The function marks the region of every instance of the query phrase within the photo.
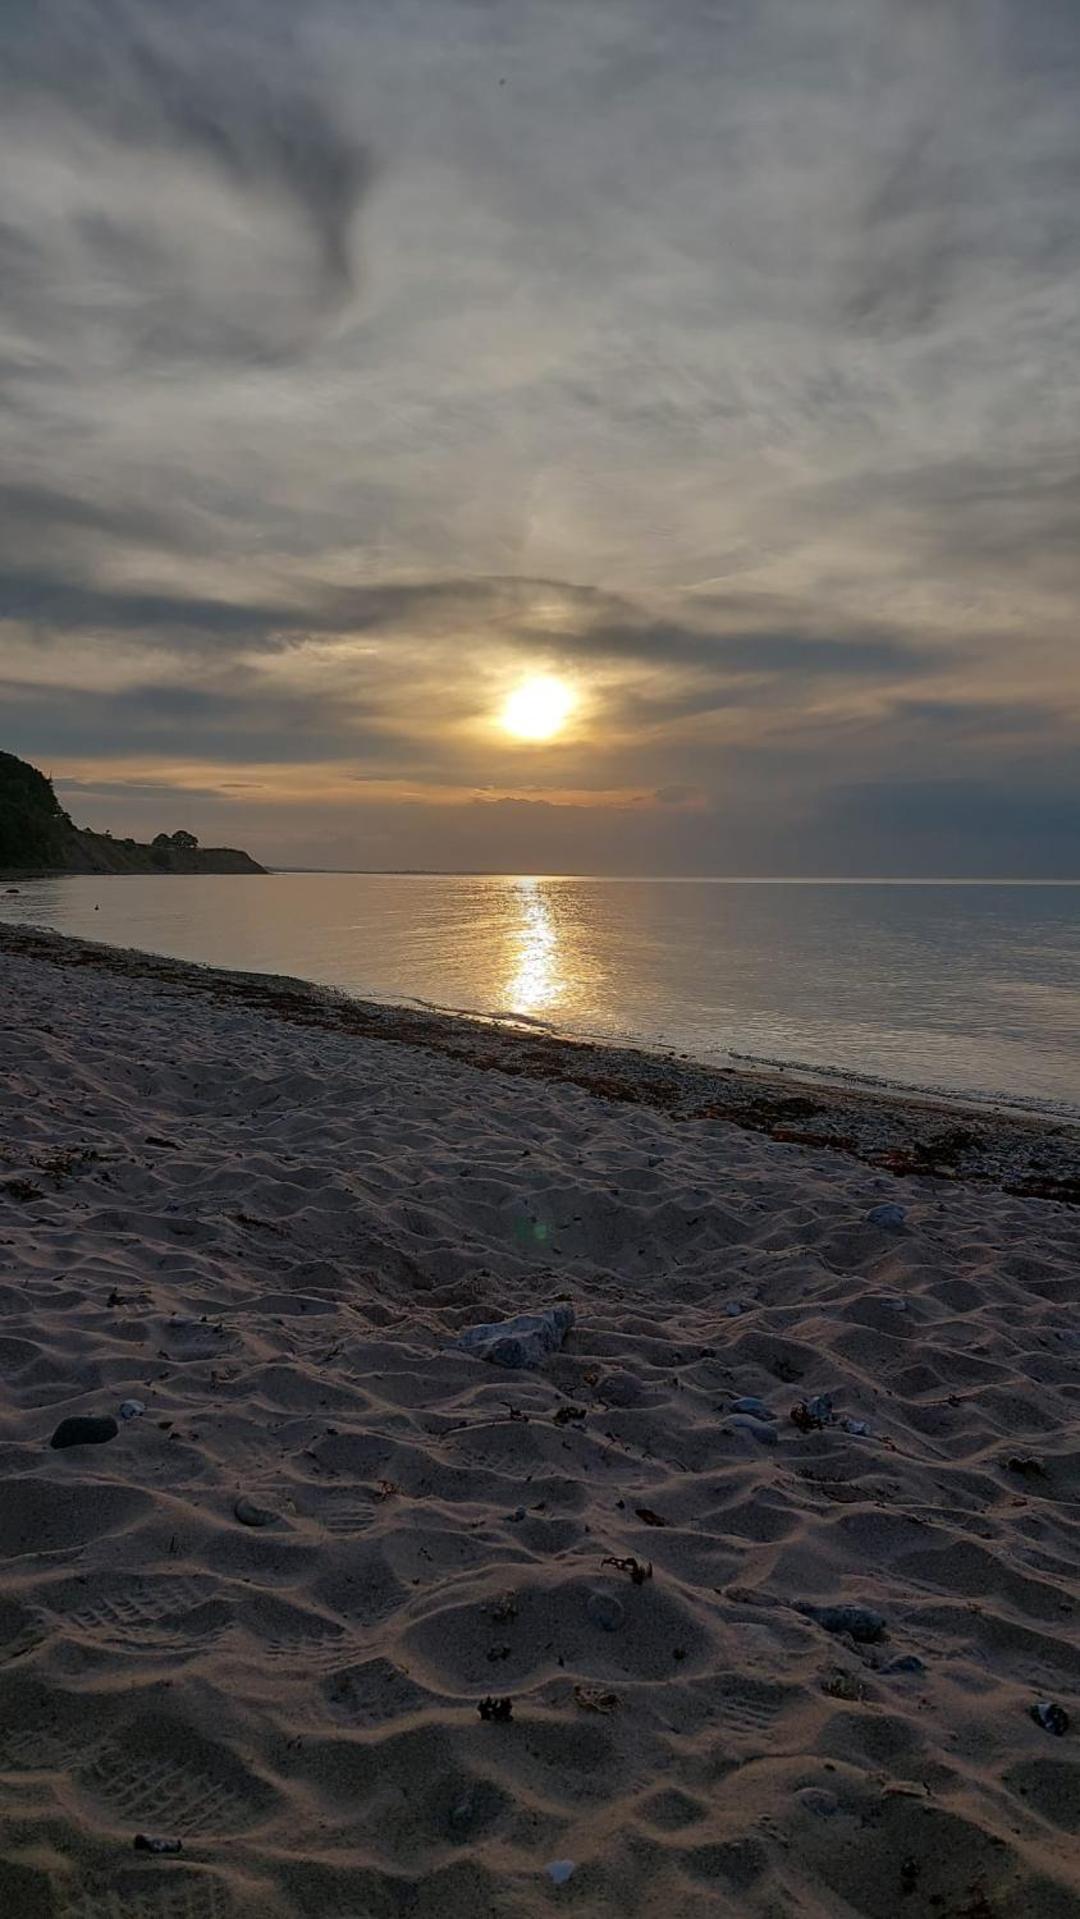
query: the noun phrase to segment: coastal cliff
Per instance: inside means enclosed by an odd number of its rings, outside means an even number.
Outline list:
[[[64,874],[260,874],[266,870],[247,853],[236,848],[202,848],[190,833],[161,834],[151,845],[76,826],[57,800],[50,780],[32,765],[11,754],[0,751],[0,876],[9,879]]]

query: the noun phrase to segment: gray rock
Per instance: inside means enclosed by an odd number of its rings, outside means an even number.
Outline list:
[[[888,1229],[897,1229],[904,1226],[907,1216],[905,1207],[893,1202],[887,1202],[875,1206],[869,1210],[866,1216],[867,1222]]]
[[[595,1590],[589,1597],[587,1610],[590,1621],[604,1632],[615,1632],[624,1624],[625,1612],[623,1604],[616,1596]]]
[[[866,1437],[871,1436],[871,1427],[867,1421],[845,1416],[840,1422],[841,1428],[851,1436]]]
[[[520,1314],[506,1321],[475,1326],[462,1333],[455,1343],[458,1348],[490,1362],[516,1369],[536,1367],[548,1355],[560,1348],[575,1320],[572,1305],[560,1303],[542,1309],[534,1314]]]
[[[790,1419],[803,1434],[822,1430],[834,1423],[835,1417],[831,1395],[823,1394],[799,1403],[791,1409]]]
[[[546,1865],[544,1869],[547,1876],[554,1884],[559,1885],[566,1883],[571,1877],[575,1870],[575,1862],[567,1859],[553,1861]]]
[[[734,1301],[729,1301],[723,1308],[725,1315],[732,1318],[742,1316],[746,1308],[741,1303]]]
[[[885,1635],[886,1623],[884,1616],[870,1608],[852,1604],[820,1605],[802,1602],[796,1609],[814,1620],[830,1633],[846,1633],[859,1642],[874,1643]]]
[[[70,1416],[61,1421],[51,1437],[50,1446],[55,1449],[65,1449],[73,1446],[105,1443],[117,1436],[119,1429],[116,1420],[108,1416]]]
[[[758,1396],[748,1395],[733,1401],[731,1409],[733,1413],[746,1414],[756,1418],[771,1421],[776,1419],[776,1413]]]
[[[778,1443],[777,1429],[763,1420],[744,1415],[735,1415],[728,1422],[732,1429],[747,1434],[763,1446],[775,1448]]]
[[[891,1660],[882,1670],[886,1676],[910,1676],[923,1674],[926,1670],[925,1664],[916,1654],[906,1654]]]
[[[1031,1709],[1031,1716],[1042,1729],[1056,1736],[1063,1736],[1068,1730],[1071,1722],[1068,1714],[1062,1706],[1055,1702],[1044,1701],[1033,1705]]]
[[[810,1419],[818,1425],[824,1426],[833,1422],[834,1416],[833,1397],[829,1394],[820,1394],[805,1402],[806,1412]]]
[[[596,1390],[598,1395],[607,1405],[615,1407],[629,1407],[639,1404],[644,1396],[644,1389],[641,1382],[633,1375],[627,1372],[617,1371],[603,1376],[598,1383]]]
[[[126,1422],[143,1415],[146,1409],[144,1403],[136,1399],[126,1399],[120,1405],[118,1409],[120,1419]]]

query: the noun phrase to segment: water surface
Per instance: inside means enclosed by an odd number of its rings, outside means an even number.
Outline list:
[[[746,1057],[927,1087],[1080,1108],[1080,885],[604,879],[441,875],[275,874],[264,876],[72,877],[23,883],[15,896],[0,890],[0,918],[27,920],[65,932],[220,966],[296,975],[378,1001],[415,1003],[541,1022],[570,1032],[665,1046],[715,1064]]]

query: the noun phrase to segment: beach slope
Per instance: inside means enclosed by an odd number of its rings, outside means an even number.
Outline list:
[[[446,1919],[551,1913],[830,1919],[1073,1919],[1080,1914],[1080,1433],[1080,1210],[1018,1190],[1010,1165],[890,1170],[857,1131],[805,1142],[806,1119],[761,1123],[762,1088],[704,1099],[700,1084],[545,1040],[543,1053],[461,1024],[343,1015],[318,996],[5,929],[0,948],[0,1913],[79,1919]],[[561,1300],[577,1315],[565,1345],[534,1371],[512,1372],[454,1348],[464,1328]],[[1076,1135],[1029,1132],[1026,1158],[1069,1191]],[[52,1449],[58,1424],[83,1414],[117,1422],[113,1438]],[[139,1834],[181,1844],[160,1857],[133,1847]]]

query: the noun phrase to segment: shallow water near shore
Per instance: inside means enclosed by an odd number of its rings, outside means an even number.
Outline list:
[[[753,1060],[823,1073],[1080,1112],[1080,885],[1042,883],[734,881],[485,876],[281,873],[260,877],[68,877],[28,882],[0,895],[0,918],[218,966],[294,975],[385,1003],[409,1003],[533,1022],[572,1034],[665,1047],[715,1065]]]

